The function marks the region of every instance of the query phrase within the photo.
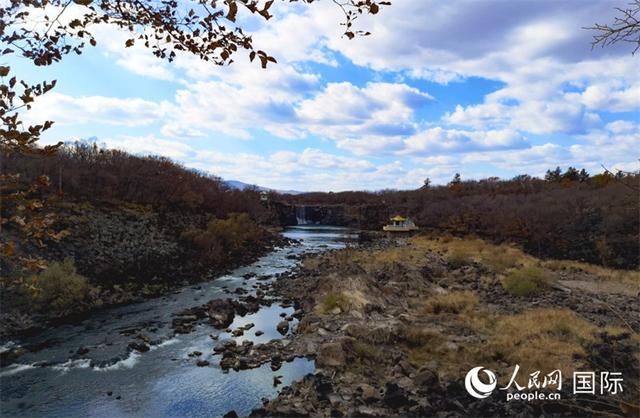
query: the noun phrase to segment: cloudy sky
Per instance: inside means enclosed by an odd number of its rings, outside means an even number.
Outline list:
[[[124,48],[126,34],[111,28],[96,28],[98,47],[42,70],[22,61],[10,62],[28,80],[58,79],[57,88],[39,100],[28,117],[33,120],[52,119],[57,121],[42,143],[95,137],[99,143],[141,154],[159,154],[222,177],[279,189],[322,190],[417,188],[427,176],[435,183],[447,183],[457,171],[466,179],[496,176],[505,178],[524,173],[540,175],[549,168],[572,165],[596,173],[607,167],[631,170],[640,169],[640,57],[631,57],[630,45],[591,50],[591,32],[580,28],[612,20],[613,7],[626,5],[626,0],[477,0],[470,1],[395,0],[378,15],[361,19],[358,27],[371,31],[373,35],[351,40],[341,37],[341,13],[330,0],[323,0],[306,7],[277,1],[270,11],[275,15],[267,24],[249,16],[244,22],[254,29],[254,45],[276,57],[279,63],[263,70],[242,55],[229,67],[216,67],[187,55],[172,63],[161,62],[142,47]]]

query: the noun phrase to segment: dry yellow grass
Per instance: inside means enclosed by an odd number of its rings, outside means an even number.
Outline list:
[[[349,260],[356,263],[366,271],[368,272],[377,271],[389,265],[396,263],[409,264],[414,261],[417,261],[418,253],[410,246],[402,246],[369,252],[365,250],[353,250],[349,255]]]
[[[554,278],[545,270],[541,268],[533,266],[511,270],[502,280],[502,286],[510,293],[515,296],[521,297],[533,295],[540,293],[549,288]]]
[[[477,238],[460,238],[446,235],[442,236],[431,236],[419,235],[404,240],[405,245],[379,250],[371,251],[359,249],[348,249],[336,253],[342,263],[356,263],[367,272],[375,271],[381,268],[395,263],[399,263],[411,266],[418,264],[428,252],[437,252],[444,255],[447,260],[460,261],[464,263],[473,261],[481,263],[489,267],[497,273],[503,274],[515,268],[536,266],[546,268],[552,271],[572,269],[583,272],[603,280],[619,281],[630,285],[640,291],[640,271],[627,271],[615,270],[600,266],[576,261],[564,260],[555,260],[543,261],[525,253],[515,245],[509,244],[502,244],[496,245]],[[304,261],[305,266],[312,268],[320,267],[319,260],[311,258]]]
[[[564,309],[536,309],[513,315],[498,315],[476,309],[452,316],[445,321],[440,317],[438,324],[443,327],[441,332],[433,329],[422,328],[417,325],[407,330],[405,337],[410,361],[417,366],[433,362],[437,362],[439,372],[444,376],[458,379],[472,367],[482,365],[498,371],[500,383],[506,385],[516,364],[520,366],[519,376],[522,380],[528,374],[539,370],[543,375],[559,368],[565,376],[583,366],[579,356],[585,355],[585,347],[595,339],[594,334],[597,328],[571,311]],[[451,335],[451,329],[464,330],[460,336]]]
[[[447,262],[455,268],[461,267],[468,264],[472,263],[474,261],[471,253],[458,249],[454,249],[448,252],[446,258]]]
[[[305,258],[302,263],[303,267],[309,270],[317,270],[321,267],[322,263],[322,259],[316,256],[311,256]]]
[[[481,365],[497,371],[501,385],[506,385],[516,364],[520,365],[518,382],[526,384],[527,374],[540,370],[542,376],[559,368],[566,378],[571,372],[585,367],[582,358],[588,345],[595,341],[596,326],[567,309],[537,309],[511,315],[498,314],[492,307],[481,305],[475,293],[461,291],[425,296],[434,290],[426,285],[423,293],[408,298],[408,316],[414,320],[403,332],[402,344],[412,363],[418,367],[427,364],[436,364],[441,378],[462,379],[470,368]],[[445,259],[457,254],[490,267],[497,275],[487,273],[486,280],[496,281],[518,271],[531,272],[543,272],[553,279],[588,281],[592,283],[611,283],[637,286],[640,282],[640,273],[619,271],[572,261],[542,261],[525,253],[513,245],[495,245],[479,239],[468,238],[416,236],[404,240],[405,245],[379,250],[352,249],[342,253],[340,262],[356,264],[364,270],[363,274],[332,279],[326,292],[341,292],[335,304],[330,299],[322,309],[323,299],[319,299],[318,309],[323,310],[340,305],[342,311],[358,309],[368,301],[383,304],[386,291],[392,292],[397,288],[386,287],[375,289],[366,286],[372,274],[401,263],[405,271],[413,269],[420,274],[420,270],[436,252]],[[626,332],[625,327],[611,332]],[[575,274],[567,274],[568,269],[576,270]],[[434,269],[441,263],[434,263]]]
[[[528,373],[539,370],[546,373],[559,368],[565,374],[571,373],[577,366],[578,357],[585,354],[584,348],[586,344],[595,340],[593,335],[597,328],[568,309],[536,309],[515,315],[497,318],[495,325],[490,331],[491,336],[488,340],[487,352],[493,358],[502,359],[511,365],[519,364],[523,372]]]
[[[467,291],[461,292],[453,292],[440,294],[433,296],[426,300],[423,308],[425,312],[437,314],[442,313],[459,313],[472,310],[478,303],[478,297],[473,292]]]
[[[543,266],[552,270],[575,270],[590,274],[601,280],[606,280],[621,281],[636,287],[640,290],[640,271],[634,270],[619,270],[611,269],[601,266],[570,260],[550,260],[542,262]]]
[[[364,279],[359,277],[345,277],[329,276],[326,282],[327,286],[331,286],[318,301],[316,308],[317,313],[328,314],[336,308],[340,308],[341,312],[346,312],[354,310],[362,311],[363,307],[370,302],[371,296],[365,293],[368,289]]]
[[[408,329],[405,334],[404,339],[407,349],[409,362],[418,368],[429,364],[434,364],[441,378],[458,380],[464,377],[465,373],[471,368],[481,364],[485,364],[492,367],[492,363],[478,363],[478,348],[476,344],[462,344],[455,342],[453,338],[445,331],[440,331],[436,329],[422,328],[417,325]]]
[[[324,295],[319,304],[318,307],[319,312],[327,314],[338,308],[341,312],[348,311],[350,306],[350,302],[347,296],[343,292],[339,291],[332,291]]]
[[[460,265],[466,264],[474,261],[486,264],[495,271],[500,273],[517,266],[526,266],[538,264],[538,260],[526,254],[515,246],[506,244],[494,245],[480,239],[472,238],[460,238],[448,236],[438,237],[424,236],[420,235],[409,238],[405,240],[406,245],[374,251],[351,249],[340,253],[341,262],[355,262],[368,272],[377,270],[387,265],[398,263],[413,265],[424,259],[425,254],[429,252],[437,252],[444,255],[447,260],[453,264]]]
[[[419,254],[428,251],[434,251],[445,254],[447,258],[451,257],[455,260],[466,258],[484,264],[499,274],[506,274],[514,268],[543,267],[551,271],[573,270],[582,272],[596,279],[622,283],[630,289],[630,293],[637,294],[640,290],[640,271],[635,270],[629,271],[611,269],[601,266],[570,260],[554,260],[542,261],[524,252],[516,246],[511,244],[504,244],[496,245],[477,238],[460,238],[449,236],[438,237],[424,236],[417,236],[410,239],[407,248],[403,250],[401,254],[394,254],[394,258],[408,257],[413,253]]]
[[[442,335],[441,335],[433,330],[424,328],[417,326],[411,326],[406,329],[403,337],[408,346],[413,348],[422,347],[426,346],[428,344],[432,346],[436,346],[440,345],[444,342]]]
[[[460,238],[448,236],[440,237],[417,236],[411,239],[411,243],[414,247],[445,253],[450,257],[452,256],[456,257],[460,254],[465,255],[472,260],[487,265],[497,272],[502,272],[512,267],[533,265],[537,263],[536,259],[528,255],[514,245],[506,244],[495,245],[480,239],[474,238]]]

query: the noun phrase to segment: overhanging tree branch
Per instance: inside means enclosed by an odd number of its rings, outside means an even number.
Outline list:
[[[584,29],[597,31],[598,33],[593,36],[592,49],[598,46],[603,47],[609,46],[621,42],[632,43],[632,56],[640,49],[640,0],[633,0],[628,6],[628,8],[615,8],[620,14],[614,18],[613,24],[601,24],[597,23],[590,27],[585,27]]]

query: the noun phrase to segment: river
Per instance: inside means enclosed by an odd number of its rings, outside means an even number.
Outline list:
[[[215,343],[209,334],[222,340],[232,336],[207,325],[200,325],[191,333],[174,335],[171,326],[172,314],[186,308],[203,304],[214,298],[227,297],[236,287],[243,287],[252,295],[257,278],[244,279],[248,273],[273,276],[291,269],[297,262],[291,256],[343,247],[346,241],[355,237],[353,232],[343,228],[325,227],[296,227],[285,230],[284,235],[301,241],[300,245],[277,249],[253,263],[212,281],[185,287],[169,295],[135,304],[101,311],[78,324],[56,327],[31,338],[10,343],[30,348],[13,364],[0,369],[0,415],[4,417],[21,416],[69,417],[74,416],[108,417],[133,416],[220,416],[232,410],[242,416],[261,405],[261,399],[275,397],[280,388],[314,371],[313,360],[298,358],[274,372],[268,363],[257,369],[223,372],[218,365],[219,360],[212,350]],[[252,321],[256,326],[236,340],[251,339],[255,344],[282,337],[276,330],[282,312],[292,313],[294,308],[285,308],[274,304],[251,315],[235,318],[232,329]],[[151,341],[151,350],[145,353],[129,350],[127,346],[132,337],[122,334],[133,328],[142,328]],[[198,358],[211,361],[208,367],[197,367],[195,358],[189,356],[194,350],[204,353]],[[274,376],[281,376],[282,385],[274,387]],[[259,329],[265,333],[258,337],[253,334]]]

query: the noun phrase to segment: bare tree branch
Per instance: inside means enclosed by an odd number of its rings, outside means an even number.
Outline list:
[[[595,23],[594,26],[583,28],[589,30],[593,30],[599,32],[593,36],[592,49],[597,46],[606,47],[621,42],[631,43],[633,45],[632,56],[640,49],[640,0],[633,0],[628,6],[628,8],[615,8],[620,14],[614,18],[613,24],[603,24]]]

